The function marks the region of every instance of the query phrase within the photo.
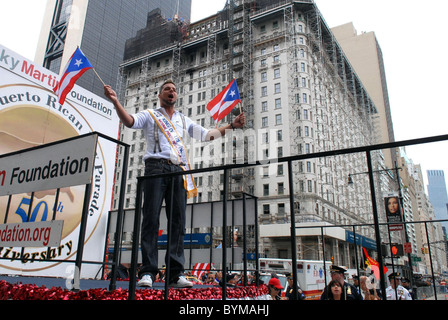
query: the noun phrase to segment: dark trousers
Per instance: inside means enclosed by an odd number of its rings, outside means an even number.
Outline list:
[[[165,262],[168,267],[168,259],[170,259],[170,277],[169,281],[173,280],[184,272],[184,265],[185,261],[184,250],[185,222],[185,217],[187,198],[187,194],[185,189],[182,175],[178,175],[164,178],[146,179],[144,185],[144,195],[143,214],[141,238],[142,260],[142,266],[139,273],[140,277],[146,274],[150,274],[154,280],[158,270],[158,251],[157,247],[159,227],[160,214],[163,202],[165,199],[167,221],[169,221],[169,213],[172,208],[171,234],[167,235],[170,237],[170,252],[165,254]],[[145,163],[145,176],[157,174],[182,171],[181,167],[162,161],[148,159]],[[173,179],[173,190],[171,183]]]

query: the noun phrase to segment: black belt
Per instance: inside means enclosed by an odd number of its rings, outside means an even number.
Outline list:
[[[148,163],[159,163],[171,165],[178,166],[184,165],[181,163],[182,164],[177,164],[168,159],[161,158],[155,159],[157,158],[149,158],[145,160],[145,164]]]

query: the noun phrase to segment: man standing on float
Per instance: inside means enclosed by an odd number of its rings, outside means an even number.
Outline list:
[[[134,129],[143,129],[146,139],[147,150],[144,156],[145,166],[145,175],[179,172],[189,167],[186,151],[182,140],[185,134],[202,141],[210,141],[225,134],[227,130],[244,127],[245,117],[243,113],[237,116],[232,123],[219,128],[208,130],[199,125],[175,109],[175,104],[177,100],[177,92],[175,83],[167,79],[160,88],[159,94],[160,108],[152,110],[147,109],[133,115],[129,115],[118,100],[116,92],[107,84],[104,88],[106,97],[110,99],[113,104],[120,119],[125,126]],[[177,175],[173,177],[150,179],[145,179],[142,231],[141,237],[142,257],[142,266],[139,273],[140,280],[138,286],[151,287],[158,270],[158,255],[157,246],[159,226],[159,218],[163,200],[165,200],[167,214],[172,207],[172,228],[170,238],[170,252],[166,254],[165,260],[167,264],[170,258],[170,279],[167,279],[171,286],[181,288],[192,287],[193,283],[187,280],[184,275],[184,265],[185,261],[184,252],[185,218],[187,199],[187,194],[195,196],[197,192],[190,175]],[[171,182],[174,178],[174,191],[171,195]]]

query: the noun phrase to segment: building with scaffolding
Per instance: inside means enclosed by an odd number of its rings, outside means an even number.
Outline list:
[[[158,106],[158,88],[165,79],[172,78],[177,83],[178,99],[177,109],[204,127],[216,127],[215,123],[206,109],[207,103],[234,78],[237,80],[247,121],[245,129],[236,131],[210,143],[203,143],[192,140],[188,142],[192,168],[203,168],[221,164],[264,161],[265,166],[232,170],[228,184],[230,193],[235,199],[246,193],[257,196],[260,228],[260,253],[270,257],[291,258],[289,221],[292,217],[289,202],[287,166],[276,162],[276,158],[292,155],[309,154],[373,144],[378,140],[373,119],[377,112],[375,105],[313,1],[272,1],[234,0],[219,13],[189,25],[173,20],[163,20],[155,10],[148,19],[148,25],[126,44],[125,60],[120,66],[121,81],[117,90],[126,109],[131,113]],[[357,176],[357,184],[349,185],[346,181],[350,174],[367,172],[367,164],[363,153],[300,160],[292,165],[294,189],[294,215],[297,226],[297,256],[301,259],[317,259],[322,256],[320,231],[300,229],[309,224],[326,226],[371,223],[371,201],[368,177]],[[144,138],[137,131],[121,130],[121,139],[132,146],[128,173],[116,172],[117,186],[123,174],[127,174],[126,208],[134,207],[136,177],[143,174]],[[355,266],[348,234],[342,227],[329,232],[325,240],[329,249],[325,258],[347,266]],[[192,202],[222,201],[224,176],[218,172],[195,174],[199,195]],[[374,228],[367,227],[356,230],[368,241],[374,238]],[[384,157],[377,152],[374,156],[374,169],[383,169]],[[236,108],[225,120],[229,121],[241,111]]]

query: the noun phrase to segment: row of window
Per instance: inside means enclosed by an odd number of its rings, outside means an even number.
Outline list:
[[[352,224],[351,220],[347,218],[333,210],[328,209],[322,206],[322,210],[319,210],[319,204],[316,203],[316,207],[315,211],[316,215],[320,216],[321,214],[325,221],[326,220],[330,220],[335,221],[339,224]],[[285,207],[285,203],[278,203],[276,204],[277,208],[277,214],[278,216],[282,216],[286,214]],[[276,206],[272,204],[264,204],[262,205],[263,215],[270,215],[272,206]]]

